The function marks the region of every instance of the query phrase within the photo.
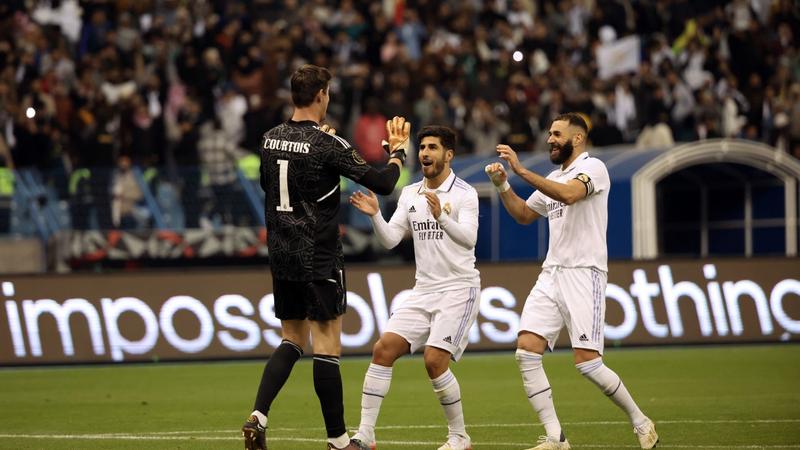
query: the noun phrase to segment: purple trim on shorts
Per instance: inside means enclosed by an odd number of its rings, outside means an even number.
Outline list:
[[[465,310],[460,324],[452,344],[457,348],[460,348],[460,343],[465,331],[468,320],[476,298],[477,289],[473,287],[470,290],[470,297],[465,306]]]

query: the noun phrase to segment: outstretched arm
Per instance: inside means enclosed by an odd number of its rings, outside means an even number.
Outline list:
[[[519,161],[517,156],[513,149],[507,145],[501,144],[496,147],[500,158],[508,162],[512,170],[519,176],[531,185],[548,197],[566,204],[570,205],[584,198],[587,194],[586,186],[581,182],[575,179],[570,180],[566,183],[550,180],[526,169]]]
[[[507,173],[501,163],[493,163],[486,166],[485,170],[492,182],[498,190],[502,202],[504,206],[509,213],[518,223],[526,225],[531,223],[542,216],[531,209],[523,199],[516,194],[507,182]]]
[[[358,190],[350,198],[350,203],[361,212],[369,216],[378,239],[382,246],[388,249],[394,248],[402,239],[405,234],[405,228],[400,225],[403,221],[394,219],[399,211],[406,211],[399,205],[391,221],[387,223],[382,216],[380,212],[378,200],[374,193],[369,190],[367,195]]]
[[[371,167],[358,181],[358,183],[370,190],[376,192],[381,195],[388,195],[392,193],[396,184],[400,174],[400,170],[398,165],[391,162],[386,165],[381,171]]]

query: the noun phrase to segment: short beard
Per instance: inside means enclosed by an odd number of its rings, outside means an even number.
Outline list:
[[[435,179],[437,177],[443,172],[444,168],[444,161],[435,161],[429,168],[433,169],[433,173],[429,176],[425,176],[425,178],[431,179]]]
[[[560,165],[569,160],[573,153],[574,147],[572,141],[568,141],[562,146],[551,146],[551,149],[555,147],[559,149],[558,155],[554,156],[551,155],[550,159],[553,164]]]

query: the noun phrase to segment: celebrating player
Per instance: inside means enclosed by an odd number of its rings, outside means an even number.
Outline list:
[[[589,156],[584,149],[588,128],[580,114],[568,113],[555,118],[549,131],[550,161],[561,166],[545,178],[526,169],[521,165],[515,152],[507,145],[497,145],[499,155],[517,175],[537,189],[526,201],[516,195],[509,185],[502,163],[493,163],[486,167],[486,171],[499,192],[505,208],[518,223],[529,224],[540,217],[547,216],[549,227],[549,247],[542,271],[527,299],[523,309],[518,336],[516,356],[526,393],[546,432],[534,449],[570,449],[555,412],[550,386],[542,365],[542,357],[548,346],[551,350],[562,327],[566,325],[574,352],[575,367],[628,415],[642,449],[654,448],[658,440],[654,424],[638,407],[618,375],[603,363],[602,356],[604,345],[605,291],[607,280],[607,247],[606,243],[607,209],[610,181],[606,167],[600,160]]]
[[[378,239],[387,248],[394,248],[409,231],[413,239],[416,262],[416,281],[412,295],[394,310],[387,324],[387,328],[373,348],[373,357],[364,379],[360,428],[354,438],[375,448],[375,426],[382,401],[390,389],[393,363],[402,356],[424,347],[424,363],[435,393],[444,411],[448,424],[448,438],[439,450],[463,450],[471,448],[471,441],[465,430],[459,383],[449,368],[450,359],[457,361],[466,347],[469,330],[478,315],[479,272],[475,267],[475,249],[478,225],[478,198],[475,189],[456,176],[449,166],[455,151],[455,132],[444,126],[427,126],[418,133],[420,162],[424,179],[403,189],[396,209],[388,224],[381,216],[376,195],[357,192],[351,197],[351,203],[362,212],[370,216]]]
[[[331,74],[327,69],[307,64],[293,73],[291,80],[292,98],[295,108],[291,119],[265,133],[261,153],[261,185],[266,194],[265,205],[268,242],[276,315],[281,321],[283,340],[265,366],[252,413],[242,428],[246,449],[266,449],[265,432],[269,408],[290,374],[294,364],[302,355],[310,334],[312,338],[314,387],[319,400],[327,432],[329,449],[363,449],[357,441],[350,440],[345,427],[341,376],[339,368],[341,320],[346,308],[346,294],[342,247],[338,229],[340,174],[384,195],[392,192],[406,157],[405,150],[410,134],[410,125],[400,116],[386,122],[391,155],[387,166],[379,171],[369,166],[351,145],[326,126],[320,127],[328,108]]]

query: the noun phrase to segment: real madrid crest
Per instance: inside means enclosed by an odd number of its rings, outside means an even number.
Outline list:
[[[446,214],[450,215],[451,211],[451,206],[449,202],[446,202],[444,206],[443,205],[443,210]]]
[[[352,149],[352,157],[355,162],[360,165],[364,165],[368,164],[366,162],[356,149]]]

